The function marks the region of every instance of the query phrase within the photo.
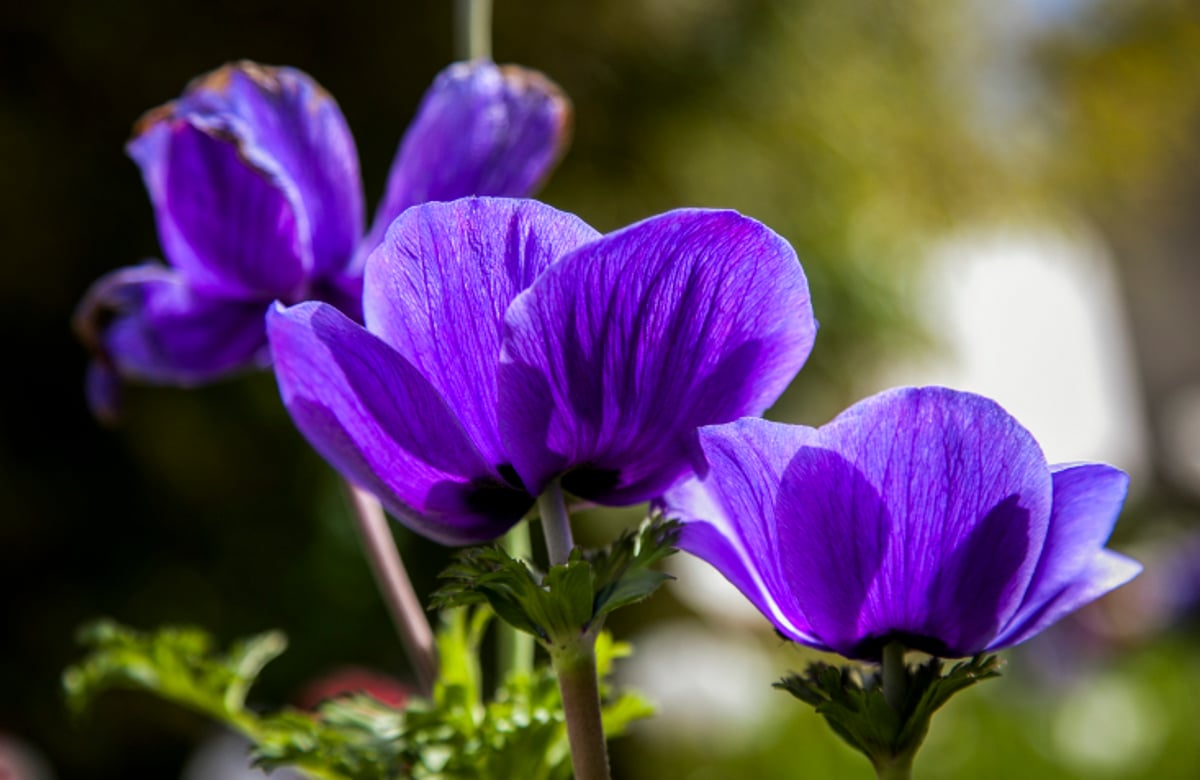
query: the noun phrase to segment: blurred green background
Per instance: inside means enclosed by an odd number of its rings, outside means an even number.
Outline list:
[[[1200,4],[1175,0],[875,0],[496,1],[495,59],[538,67],[562,85],[576,103],[575,143],[540,197],[606,230],[679,205],[735,207],[785,234],[804,260],[821,329],[811,360],[770,417],[815,425],[892,380],[960,382],[997,396],[1046,443],[1051,459],[1107,459],[1131,471],[1135,487],[1113,544],[1148,563],[1139,582],[1011,654],[1006,678],[966,692],[940,715],[916,767],[920,777],[1196,778],[1200,762],[1200,659],[1194,609],[1200,590],[1200,257]],[[311,679],[347,663],[408,675],[348,522],[336,479],[289,425],[269,375],[249,376],[193,392],[150,387],[131,392],[124,426],[105,431],[88,416],[81,387],[86,356],[69,333],[68,316],[90,282],[107,270],[159,255],[149,203],[122,146],[138,114],[175,96],[190,78],[238,57],[302,68],[335,94],[356,136],[368,201],[378,198],[397,142],[427,84],[452,57],[452,4],[442,0],[384,3],[59,1],[0,9],[0,218],[4,234],[0,305],[5,347],[0,432],[0,751],[17,739],[56,778],[178,777],[190,751],[212,731],[202,719],[140,695],[110,695],[81,723],[67,718],[57,677],[77,655],[74,627],[101,614],[138,626],[194,622],[226,639],[278,626],[292,642],[254,694],[265,706],[286,703]],[[812,713],[768,685],[807,658],[736,607],[700,567],[677,563],[680,581],[612,625],[640,651],[622,673],[660,701],[660,718],[612,746],[616,778],[870,777],[867,763],[841,746]],[[429,593],[447,552],[396,528],[420,591]],[[594,513],[576,523],[581,541],[603,543],[637,513]]]

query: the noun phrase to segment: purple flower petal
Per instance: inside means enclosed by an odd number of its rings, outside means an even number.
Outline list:
[[[492,539],[506,531],[533,505],[532,497],[506,482],[484,457],[435,388],[415,368],[392,348],[330,306],[318,303],[306,303],[286,309],[278,306],[269,313],[267,327],[281,395],[295,423],[316,450],[343,475],[375,494],[398,519],[422,535],[446,544],[468,544]]]
[[[1053,505],[1048,533],[1036,572],[1025,594],[1020,608],[994,646],[1006,646],[1020,642],[1024,637],[1040,631],[1051,622],[1084,604],[1089,601],[1126,582],[1140,570],[1140,565],[1104,550],[1126,496],[1129,477],[1117,469],[1101,464],[1080,464],[1053,467]]]
[[[761,224],[732,212],[680,210],[646,220],[587,244],[556,263],[514,301],[507,314],[500,373],[501,434],[516,469],[531,492],[539,493],[549,481],[563,474],[563,487],[579,496],[603,503],[632,503],[657,496],[692,467],[697,427],[761,413],[779,396],[807,358],[816,332],[805,277],[790,245]]]
[[[269,300],[276,297],[290,298],[298,292],[311,259],[306,235],[300,223],[306,218],[271,171],[253,166],[233,138],[218,130],[202,129],[179,119],[154,125],[130,145],[130,154],[139,162],[154,206],[161,242],[168,260],[196,289],[230,298]]]
[[[112,375],[146,382],[188,386],[202,383],[252,365],[265,365],[266,339],[262,320],[266,307],[262,302],[233,302],[207,296],[191,288],[179,273],[155,263],[117,270],[96,281],[85,296],[73,320],[76,330],[99,364],[89,380],[93,407],[102,417],[114,415],[116,398]]]
[[[987,647],[991,651],[1015,645],[1025,641],[1072,612],[1132,580],[1144,569],[1141,564],[1125,556],[1105,549],[1093,556],[1084,569],[1069,584],[1047,601],[1039,604],[1038,609],[1020,615],[1020,620],[1014,621],[1006,633]]]
[[[783,425],[751,417],[726,425],[702,427],[698,435],[709,468],[707,478],[691,477],[676,484],[664,494],[662,501],[669,515],[685,522],[678,547],[707,561],[725,575],[783,634],[806,644],[823,648],[823,643],[813,634],[781,567],[775,528],[775,509],[781,476],[796,452],[818,434],[811,428]]]
[[[884,641],[900,637],[913,647],[948,656],[968,655],[983,647],[1014,613],[1031,577],[1046,535],[1050,508],[1050,474],[1040,450],[1029,433],[990,399],[940,388],[893,390],[863,401],[825,427],[816,446],[800,449],[784,474],[776,517],[783,568],[816,634],[837,652],[850,657],[877,658]]]
[[[767,532],[777,540],[777,562],[801,612],[809,615],[811,630],[823,643],[844,655],[855,656],[864,636],[859,625],[865,604],[878,576],[887,551],[892,518],[879,493],[852,464],[835,452],[812,447],[801,448],[785,470],[774,521]]]
[[[390,173],[386,193],[362,248],[364,256],[380,243],[391,221],[412,205],[428,201],[447,201],[474,195],[525,197],[532,193],[556,163],[568,141],[571,105],[559,88],[540,73],[515,66],[499,67],[490,62],[478,60],[451,65],[438,76],[424,99],[399,148]]]
[[[309,273],[317,279],[342,271],[350,263],[365,222],[357,154],[351,133],[334,99],[307,75],[293,68],[264,66],[245,61],[225,66],[193,81],[179,101],[149,114],[141,125],[152,127],[168,115],[229,140],[246,163],[276,183],[293,205],[305,251],[311,253]],[[154,154],[139,137],[130,146],[130,152],[144,169],[155,163]]]
[[[504,314],[515,297],[529,286],[556,258],[600,235],[576,217],[533,201],[486,198],[424,204],[408,210],[394,222],[384,241],[367,261],[364,309],[366,327],[389,344],[414,366],[445,400],[485,459],[496,466],[510,463],[500,440],[497,419],[497,377]]]

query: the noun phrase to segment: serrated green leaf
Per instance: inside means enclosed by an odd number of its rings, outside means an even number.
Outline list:
[[[651,570],[644,570],[630,572],[603,590],[596,594],[595,617],[600,618],[618,609],[641,601],[651,595],[664,583],[672,579],[671,575]]]
[[[911,705],[904,728],[897,737],[898,749],[915,751],[925,739],[933,715],[955,694],[983,680],[1000,676],[1001,661],[997,656],[980,654],[969,660],[958,663],[945,675],[941,675],[942,663],[935,658],[915,670],[910,679],[915,693],[908,698]]]
[[[593,604],[594,592],[592,567],[575,551],[566,564],[551,567],[544,580],[546,597],[540,600],[539,605],[544,615],[547,636],[568,636],[586,631],[593,619]]]
[[[434,608],[443,609],[477,604],[485,600],[503,620],[518,629],[541,639],[546,637],[545,623],[548,618],[542,605],[544,593],[538,580],[522,560],[511,559],[503,549],[496,546],[473,547],[459,552],[450,566],[440,576],[445,584],[430,598]]]

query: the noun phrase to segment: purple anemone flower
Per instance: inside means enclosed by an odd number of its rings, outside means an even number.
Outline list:
[[[364,235],[364,207],[357,152],[343,115],[332,97],[307,75],[295,69],[242,62],[223,67],[192,82],[181,97],[143,116],[127,149],[140,168],[154,208],[161,245],[169,266],[153,263],[118,270],[99,279],[87,293],[76,315],[76,328],[94,356],[88,379],[89,403],[100,418],[115,416],[121,380],[189,386],[208,382],[244,368],[264,365],[268,357],[263,317],[272,301],[325,300],[359,319],[364,259],[394,218],[414,203],[480,194],[524,196],[533,191],[557,161],[568,136],[570,104],[558,88],[536,72],[478,61],[452,65],[437,77],[401,143],[371,230]]]
[[[700,443],[709,465],[706,475],[676,484],[663,498],[669,512],[685,522],[680,546],[718,568],[785,636],[804,644],[862,660],[879,660],[883,646],[893,641],[942,657],[962,657],[1019,644],[1067,614],[1132,579],[1142,569],[1139,563],[1104,548],[1126,495],[1126,474],[1103,464],[1048,465],[1035,439],[995,402],[973,394],[932,387],[893,389],[858,403],[820,429],[748,419],[700,430]]]
[[[517,522],[552,480],[581,498],[605,504],[630,504],[656,497],[697,462],[696,427],[763,412],[776,399],[807,359],[815,333],[806,279],[792,247],[765,226],[731,211],[673,211],[603,236],[576,217],[534,201],[483,198],[416,205],[395,221],[366,264],[363,328],[329,305],[313,302],[271,310],[267,329],[282,397],[295,422],[316,449],[346,477],[379,497],[395,516],[418,532],[443,543],[466,544],[495,538]]]

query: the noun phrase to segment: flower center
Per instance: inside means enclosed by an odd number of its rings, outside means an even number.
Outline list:
[[[885,634],[868,637],[854,646],[849,656],[857,659],[878,662],[882,659],[884,647],[893,642],[898,642],[906,648],[939,657],[961,657],[965,654],[957,652],[951,648],[942,639],[901,631],[893,631]]]

